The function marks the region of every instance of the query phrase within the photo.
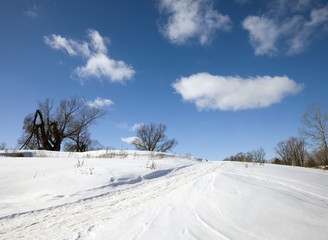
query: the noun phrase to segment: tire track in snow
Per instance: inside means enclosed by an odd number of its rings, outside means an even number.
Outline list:
[[[160,211],[160,209],[158,209],[155,214],[151,217],[151,219],[146,222],[142,227],[141,229],[135,237],[133,237],[133,240],[137,240],[141,238],[142,234],[145,232],[154,221],[158,215]]]
[[[168,175],[158,178],[150,180],[144,183],[123,191],[109,194],[61,206],[23,214],[6,218],[0,220],[0,239],[60,239],[82,239],[88,235],[93,226],[101,225],[102,222],[107,220],[120,221],[122,212],[129,211],[142,204],[146,204],[150,200],[172,191],[203,176],[214,172],[223,166],[223,163],[201,163],[185,168]]]
[[[204,227],[208,229],[217,236],[221,239],[226,240],[232,240],[226,236],[222,233],[217,230],[209,224],[202,218],[199,215],[195,209],[193,209],[194,214],[196,218]]]
[[[284,181],[284,179],[275,178],[269,175],[267,177],[261,176],[253,176],[245,174],[239,173],[231,173],[223,172],[222,174],[228,177],[237,176],[238,176],[244,179],[250,179],[254,181],[267,183],[268,185],[273,186],[275,185],[281,187],[282,189],[286,189],[291,190],[294,192],[299,192],[300,194],[309,195],[316,199],[320,199],[326,201],[328,200],[328,197],[318,193],[308,190],[299,186],[302,184],[299,182],[290,181],[289,179]]]

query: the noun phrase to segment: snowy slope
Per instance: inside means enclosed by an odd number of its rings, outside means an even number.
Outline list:
[[[1,189],[0,194],[0,217],[23,212],[40,209],[72,202],[83,199],[101,195],[109,192],[121,190],[154,178],[173,172],[179,168],[198,163],[198,161],[189,157],[179,157],[169,154],[151,154],[143,152],[131,151],[99,151],[80,153],[73,153],[42,151],[22,151],[24,155],[30,157],[14,157],[0,158],[0,185]],[[156,166],[155,170],[149,169],[154,159]],[[0,156],[5,153],[0,151]]]
[[[124,159],[119,158],[107,159],[93,157],[87,158],[84,166],[94,166],[94,172],[91,176],[77,171],[76,167],[72,167],[78,158],[72,156],[67,158],[0,158],[1,180],[1,216],[21,212],[22,208],[28,212],[0,218],[0,239],[327,239],[328,231],[328,173],[321,170],[281,166],[267,164],[263,166],[230,162],[201,162],[181,157],[167,156],[161,159],[155,159],[156,169],[152,170],[146,167],[148,161],[151,156],[147,154],[134,158],[131,151],[129,156]],[[38,177],[30,176],[35,170],[31,165],[42,168],[44,180],[32,182]],[[43,210],[31,212],[30,210],[41,209],[34,204],[41,204]],[[55,207],[59,203],[61,204],[72,200],[76,202]],[[48,201],[41,197],[44,193],[51,197]],[[31,188],[21,193],[23,188]],[[6,195],[11,195],[5,202]],[[21,176],[25,171],[25,177]],[[74,193],[80,193],[73,197]],[[52,163],[56,161],[61,164]]]

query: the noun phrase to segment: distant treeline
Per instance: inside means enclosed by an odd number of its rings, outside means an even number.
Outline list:
[[[291,137],[284,141],[280,141],[274,149],[277,155],[274,159],[269,160],[265,159],[265,152],[263,148],[258,149],[250,152],[244,153],[240,152],[223,160],[228,161],[255,162],[265,163],[263,162],[270,162],[274,164],[278,164],[298,166],[309,167],[319,167],[328,168],[328,148],[327,144],[328,128],[328,112],[323,110],[322,104],[315,102],[313,104],[308,106],[306,112],[302,118],[302,126],[299,130],[299,137]]]

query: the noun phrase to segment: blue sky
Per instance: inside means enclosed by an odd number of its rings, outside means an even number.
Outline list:
[[[167,136],[176,138],[180,144],[172,151],[181,154],[189,154],[213,160],[219,160],[236,153],[249,151],[261,147],[265,149],[268,159],[274,156],[274,148],[278,142],[297,135],[306,106],[317,100],[326,105],[328,98],[328,5],[327,1],[301,0],[270,0],[266,1],[240,0],[149,0],[71,1],[37,0],[33,1],[3,0],[0,4],[0,80],[2,90],[0,96],[0,142],[6,142],[9,147],[16,147],[18,139],[22,133],[23,120],[26,115],[35,111],[38,102],[50,97],[58,102],[62,99],[78,96],[91,103],[97,100],[97,105],[108,109],[108,114],[91,127],[92,138],[104,145],[118,149],[135,149],[123,139],[135,136],[134,125],[153,122],[167,124]]]

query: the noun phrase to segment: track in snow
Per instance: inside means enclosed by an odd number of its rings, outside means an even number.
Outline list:
[[[149,201],[181,187],[186,184],[190,183],[199,178],[217,171],[225,163],[202,163],[187,167],[176,172],[144,183],[123,191],[109,194],[102,196],[80,201],[73,203],[47,209],[10,216],[0,220],[0,239],[79,239],[83,238],[89,234],[95,226],[99,226],[102,222],[111,220],[119,222],[123,212],[131,211],[138,206],[145,204]],[[151,224],[152,218],[145,224],[145,229]],[[139,239],[137,234],[135,239]]]

